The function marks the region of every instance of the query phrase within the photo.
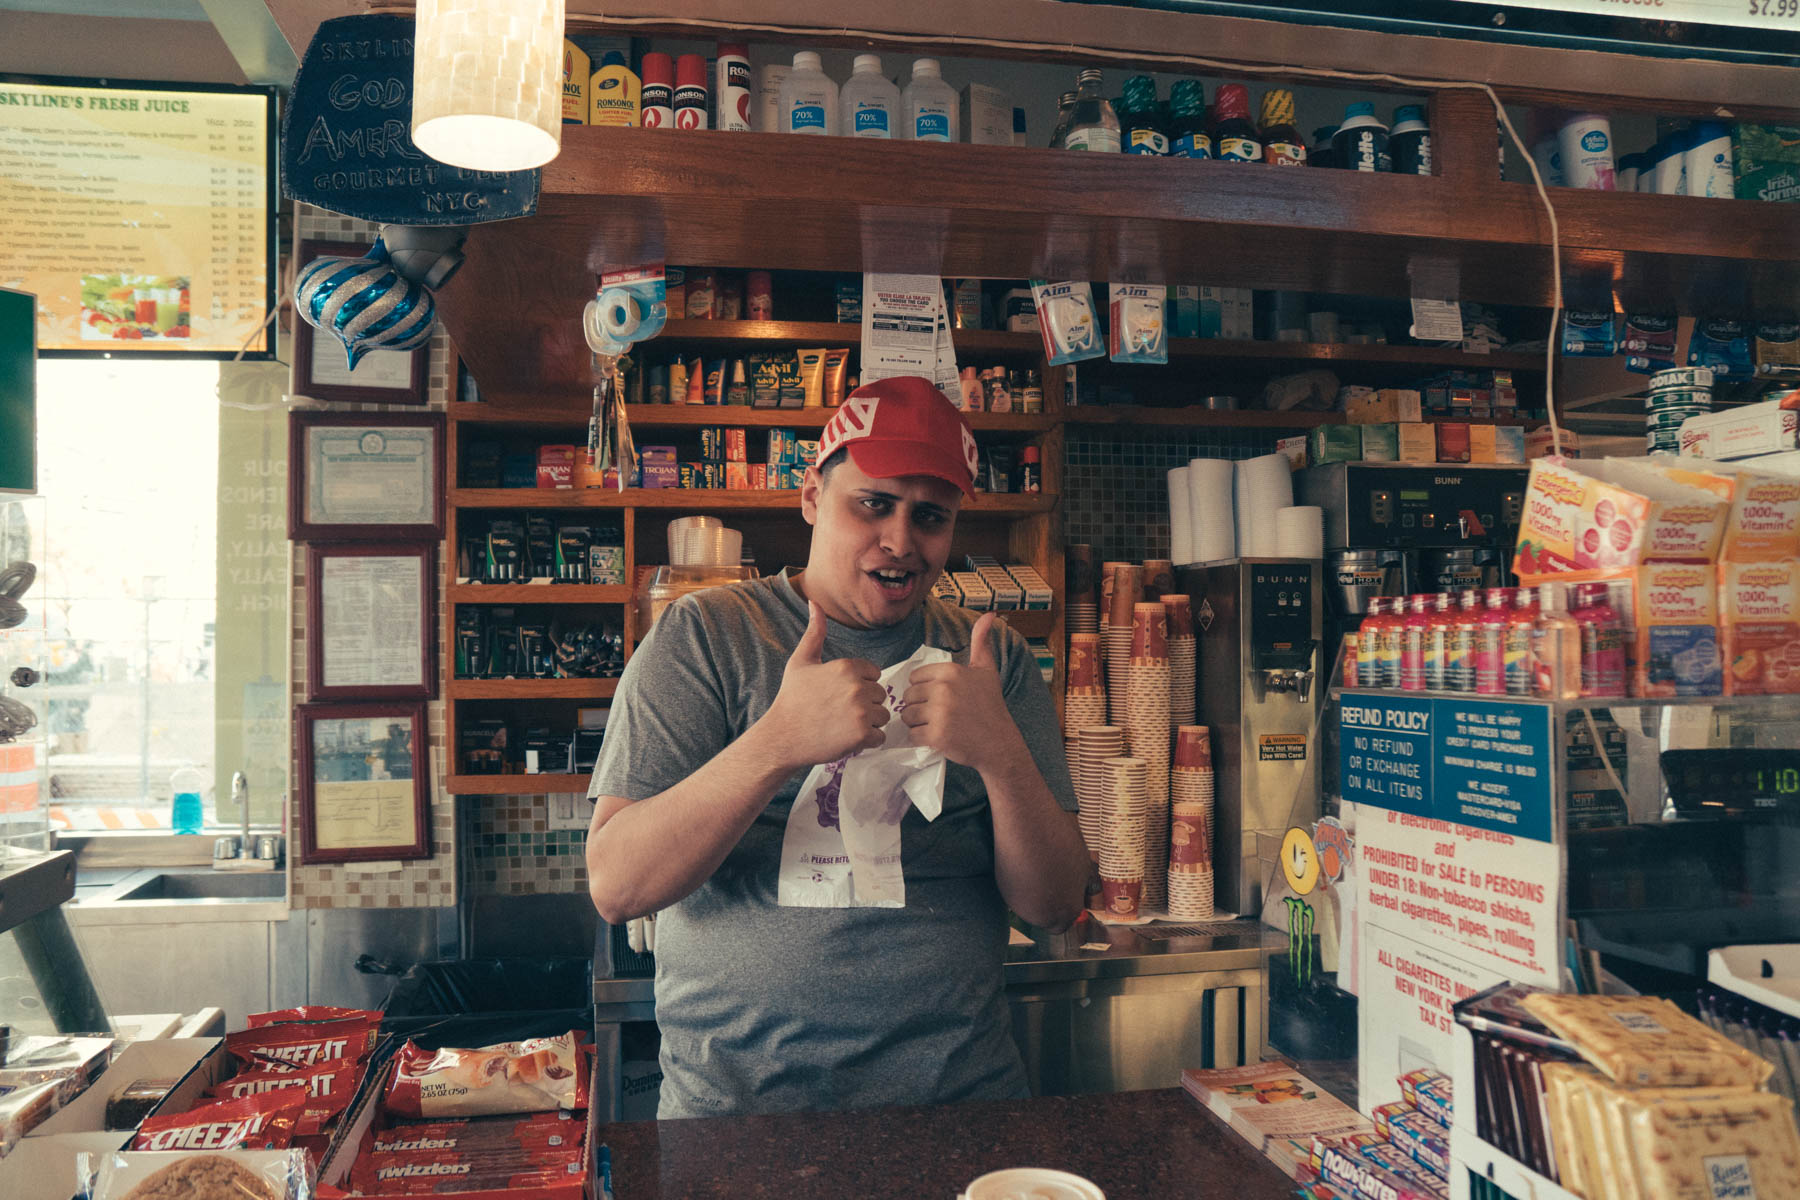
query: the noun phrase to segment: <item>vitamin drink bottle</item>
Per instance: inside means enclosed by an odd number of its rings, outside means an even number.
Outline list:
[[[1505,655],[1507,630],[1512,604],[1512,588],[1490,588],[1485,594],[1482,613],[1478,621],[1475,666],[1475,692],[1486,695],[1502,695],[1506,693]]]
[[[1624,679],[1625,663],[1622,628],[1617,610],[1608,601],[1606,583],[1580,584],[1576,591],[1576,608],[1569,614],[1579,627],[1581,640],[1581,697],[1622,697],[1625,693]]]
[[[1264,93],[1261,102],[1260,114],[1261,138],[1266,161],[1275,166],[1305,166],[1307,162],[1307,146],[1296,125],[1295,105],[1292,92],[1286,89],[1272,89]]]
[[[1456,625],[1455,598],[1451,593],[1445,592],[1434,595],[1425,635],[1425,690],[1435,692],[1449,691],[1449,670]]]
[[[1246,86],[1235,84],[1221,85],[1215,95],[1216,126],[1213,137],[1216,157],[1223,161],[1246,162],[1260,162],[1263,158],[1263,144],[1248,116],[1248,95]]]
[[[1408,598],[1401,628],[1400,688],[1410,691],[1423,691],[1425,687],[1425,644],[1429,618],[1430,595],[1418,594]]]
[[[1351,630],[1343,636],[1340,657],[1340,666],[1341,678],[1337,686],[1346,687],[1361,687],[1358,650],[1360,630]]]
[[[1546,583],[1539,586],[1539,611],[1533,634],[1533,694],[1541,698],[1564,700],[1579,698],[1581,694],[1581,628],[1568,612],[1566,592],[1561,584]]]
[[[1203,88],[1199,80],[1181,79],[1172,84],[1169,97],[1170,121],[1168,130],[1171,156],[1201,159],[1210,159],[1213,155],[1213,145],[1207,124]]]
[[[1372,688],[1383,686],[1379,659],[1378,634],[1387,602],[1385,597],[1375,597],[1369,601],[1365,615],[1358,628],[1356,641],[1358,686]]]
[[[1446,669],[1447,690],[1462,692],[1474,692],[1476,684],[1476,661],[1478,649],[1481,608],[1481,592],[1475,588],[1459,593]]]
[[[1377,653],[1381,674],[1380,686],[1387,688],[1398,688],[1400,684],[1401,649],[1405,616],[1405,600],[1400,597],[1392,597],[1384,607],[1381,624],[1377,628]]]
[[[1508,616],[1503,645],[1505,689],[1508,695],[1528,696],[1532,694],[1534,681],[1532,648],[1536,621],[1536,596],[1530,588],[1517,588],[1514,605]]]

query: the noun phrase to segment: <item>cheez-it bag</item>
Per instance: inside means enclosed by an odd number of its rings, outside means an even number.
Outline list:
[[[132,1149],[152,1151],[262,1149],[287,1149],[307,1097],[299,1090],[283,1090],[202,1105],[183,1113],[146,1117],[132,1141]]]
[[[319,1022],[276,1023],[225,1034],[226,1048],[249,1070],[297,1069],[334,1059],[363,1060],[374,1046],[379,1024],[379,1015],[365,1015]]]

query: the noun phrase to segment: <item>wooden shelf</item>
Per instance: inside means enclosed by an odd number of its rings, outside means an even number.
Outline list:
[[[1245,410],[1213,410],[1198,406],[1170,407],[1150,407],[1131,405],[1084,405],[1066,410],[1064,420],[1067,425],[1080,426],[1287,429],[1307,430],[1321,426],[1346,424],[1345,413],[1339,412]],[[1445,417],[1428,415],[1423,419],[1427,423],[1463,422],[1536,428],[1545,423],[1517,417]]]
[[[834,408],[766,409],[737,406],[670,405],[626,405],[626,413],[634,429],[718,427],[821,429],[838,410]],[[535,428],[585,429],[590,414],[589,407],[517,406],[482,403],[459,403],[450,405],[452,419],[466,423],[502,425]],[[1053,414],[995,413],[978,412],[965,414],[975,432],[1030,434],[1044,432],[1056,426],[1060,419]]]
[[[587,775],[569,774],[480,774],[476,775],[450,775],[446,782],[446,791],[453,795],[532,795],[562,793],[585,794],[591,778]]]
[[[998,613],[997,616],[1022,635],[1028,638],[1047,638],[1051,636],[1054,627],[1055,615],[1052,610],[1013,610]]]
[[[447,697],[458,700],[505,699],[510,700],[576,699],[608,699],[616,693],[617,678],[529,679],[451,679],[446,688]]]
[[[800,503],[798,489],[771,491],[708,489],[627,489],[622,492],[609,489],[556,490],[527,488],[505,489],[452,489],[449,503],[459,508],[581,509],[586,508],[628,508],[676,510],[718,510],[734,512],[769,512],[798,511]],[[1010,517],[1035,515],[1053,510],[1056,497],[1043,494],[981,494],[961,510],[964,517]]]
[[[1435,289],[1473,301],[1546,307],[1552,294],[1548,222],[1534,189],[1465,173],[1423,177],[963,144],[570,126],[558,157],[544,168],[537,215],[471,228],[464,267],[437,295],[439,313],[489,398],[541,396],[559,387],[586,390],[588,357],[577,317],[601,269],[641,261],[828,271],[886,270],[988,278],[1180,279],[1186,271],[1219,285],[1404,297]],[[1786,308],[1800,284],[1800,244],[1785,206],[1757,202],[1554,189],[1570,304],[1615,298],[1629,311],[1754,311]],[[985,334],[964,343],[971,354],[1025,350],[1031,335]],[[849,344],[851,329],[803,325],[816,344]],[[1492,117],[1467,117],[1462,137],[1484,132],[1491,164]],[[717,328],[693,336],[731,337]]]
[[[456,583],[448,587],[448,599],[452,603],[530,604],[539,603],[578,604],[622,604],[632,602],[632,589],[625,585],[543,584],[484,584]]]
[[[1546,361],[1541,353],[1497,352],[1482,355],[1448,347],[1375,344],[1283,342],[1275,341],[1171,338],[1169,349],[1170,363],[1238,360],[1275,363],[1312,362],[1346,364],[1465,368],[1475,370],[1505,370],[1544,373]]]

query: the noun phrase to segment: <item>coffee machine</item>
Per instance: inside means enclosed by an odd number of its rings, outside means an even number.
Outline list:
[[[1302,558],[1244,558],[1182,567],[1177,574],[1178,588],[1189,596],[1199,634],[1199,721],[1212,729],[1215,780],[1214,855],[1216,894],[1219,907],[1250,915],[1261,912],[1265,882],[1278,867],[1278,853],[1286,830],[1294,823],[1308,824],[1317,817],[1316,792],[1295,808],[1314,753],[1313,731],[1325,682],[1320,674],[1322,623],[1320,562]]]
[[[1326,600],[1325,662],[1334,664],[1343,635],[1358,626],[1373,597],[1512,585],[1510,562],[1521,519],[1528,469],[1512,465],[1360,463],[1322,463],[1296,475],[1297,502],[1324,509]]]

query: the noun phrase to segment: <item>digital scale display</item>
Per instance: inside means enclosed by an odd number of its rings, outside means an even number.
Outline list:
[[[1667,750],[1660,756],[1665,781],[1676,809],[1683,817],[1702,818],[1800,812],[1800,750],[1768,749]]]

